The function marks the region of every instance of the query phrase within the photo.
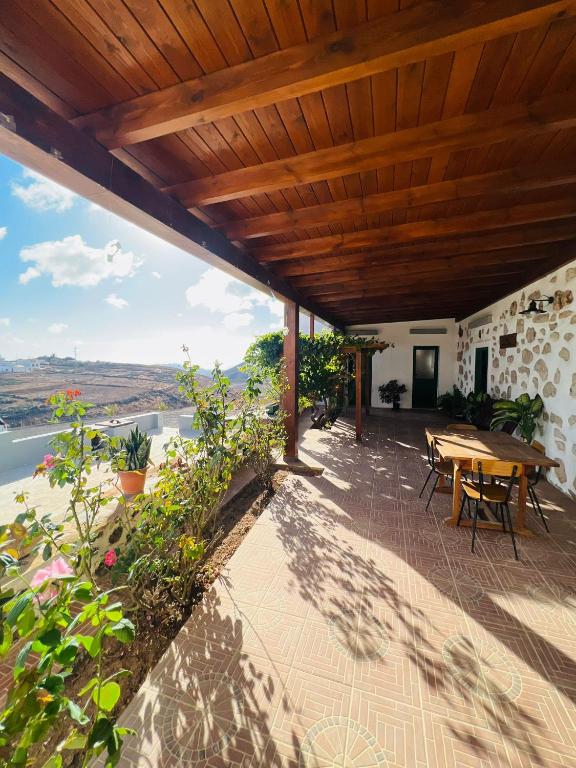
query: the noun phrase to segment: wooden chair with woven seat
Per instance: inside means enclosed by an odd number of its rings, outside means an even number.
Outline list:
[[[478,427],[472,424],[468,423],[455,423],[451,424],[448,424],[446,428],[449,431],[478,431]]]
[[[518,561],[518,556],[514,531],[512,523],[509,502],[513,486],[523,469],[514,463],[495,460],[473,458],[472,463],[472,472],[478,475],[478,481],[467,479],[462,481],[463,496],[457,523],[460,524],[465,504],[467,504],[468,513],[472,520],[472,551],[474,553],[479,507],[483,502],[494,506],[496,512],[500,511],[503,532],[506,533],[506,518],[508,522],[508,531],[511,535],[515,557]],[[502,484],[492,481],[486,484],[485,475],[509,480],[507,483]],[[471,513],[471,502],[474,502],[474,511]]]
[[[433,473],[437,474],[436,475],[425,509],[428,510],[431,500],[441,475],[452,479],[454,470],[452,461],[445,461],[437,458],[436,453],[436,442],[435,438],[430,438],[426,434],[426,441],[427,459],[430,470],[418,497],[421,498],[424,491]]]

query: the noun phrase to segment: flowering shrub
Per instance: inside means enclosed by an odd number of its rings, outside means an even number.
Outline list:
[[[121,694],[119,683],[124,671],[107,676],[104,669],[104,655],[110,642],[130,643],[136,634],[132,622],[124,616],[121,602],[112,599],[116,590],[103,591],[92,577],[94,520],[107,501],[103,482],[90,486],[89,479],[93,466],[109,456],[111,445],[106,436],[86,426],[82,420],[90,404],[78,401],[79,391],[70,389],[50,397],[55,421],[63,417],[72,419],[71,429],[55,436],[51,445],[55,453],[45,455],[35,474],[47,474],[51,486],[70,486],[71,491],[64,523],[55,523],[49,515],[40,516],[36,508],[29,506],[27,494],[19,494],[16,499],[25,509],[10,526],[0,526],[0,658],[13,654],[12,679],[0,717],[0,751],[5,767],[21,768],[33,762],[56,727],[64,734],[53,755],[42,765],[47,768],[63,766],[65,754],[82,753],[81,765],[85,767],[93,757],[107,749],[107,765],[115,765],[119,759],[123,736],[129,731],[116,726],[111,716]],[[67,683],[79,660],[86,656],[91,658],[94,675],[81,690],[75,691]],[[23,562],[24,554],[41,557],[47,563],[29,576]],[[75,542],[63,542],[63,529],[66,522],[73,524],[76,533]],[[92,444],[100,446],[93,452]]]

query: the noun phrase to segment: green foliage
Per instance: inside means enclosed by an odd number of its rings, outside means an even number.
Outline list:
[[[398,380],[391,380],[385,384],[379,386],[379,392],[380,398],[383,403],[392,404],[396,407],[399,405],[401,395],[407,391],[406,385],[398,383]]]
[[[193,366],[188,360],[177,376],[180,392],[194,407],[193,427],[199,435],[192,439],[175,436],[166,447],[166,462],[160,467],[154,490],[136,499],[137,523],[125,551],[118,560],[114,570],[117,575],[126,574],[137,601],[150,608],[167,597],[183,606],[189,601],[199,567],[205,554],[217,541],[218,517],[222,502],[234,472],[244,463],[251,463],[263,481],[270,475],[274,451],[283,439],[281,419],[264,422],[261,403],[264,397],[261,378],[250,377],[242,394],[236,394],[217,363],[213,370],[211,383],[204,387],[198,378],[198,366]]]
[[[481,392],[477,393],[471,392],[467,396],[464,411],[464,415],[469,422],[482,429],[488,429],[490,425],[493,413],[493,400],[491,396]]]
[[[137,425],[130,433],[127,438],[119,437],[119,449],[115,455],[114,462],[117,469],[124,471],[142,471],[148,466],[151,448],[152,440],[146,433],[141,431]]]
[[[454,384],[452,392],[447,392],[439,396],[437,400],[437,407],[451,417],[462,416],[465,412],[467,400],[463,392]]]
[[[92,466],[109,454],[110,445],[104,436],[85,426],[82,419],[89,406],[75,399],[80,392],[70,390],[51,397],[55,419],[72,418],[72,429],[55,437],[52,443],[57,455],[47,455],[36,472],[47,473],[52,486],[71,486],[71,493],[66,518],[76,526],[77,541],[68,544],[62,540],[63,524],[54,523],[48,515],[40,517],[23,492],[15,498],[25,508],[12,524],[0,526],[0,659],[13,658],[11,681],[0,717],[0,743],[6,768],[20,768],[36,762],[38,751],[56,727],[66,733],[45,766],[62,766],[64,752],[79,752],[81,766],[85,766],[100,753],[107,749],[107,766],[118,763],[123,737],[130,731],[116,726],[109,716],[118,702],[121,691],[117,681],[124,671],[106,677],[102,662],[110,642],[130,643],[134,638],[134,626],[123,614],[122,603],[110,601],[115,590],[102,591],[91,575],[94,518],[104,502],[102,483],[90,488],[88,479]],[[93,660],[94,675],[82,690],[73,694],[67,682],[85,653]],[[31,575],[22,563],[23,553],[40,556],[48,564]],[[102,447],[96,455],[91,448],[92,438],[99,438]]]
[[[344,386],[351,377],[347,370],[346,356],[342,351],[343,346],[353,346],[361,342],[365,344],[366,340],[332,331],[324,331],[316,334],[312,339],[308,334],[301,333],[298,340],[299,352],[299,403],[301,408],[311,406],[321,401],[327,414],[332,415],[336,410],[344,392]],[[282,380],[283,348],[284,336],[282,330],[259,336],[247,350],[244,360],[244,371],[255,372],[278,385]]]
[[[507,422],[512,422],[516,424],[523,439],[529,444],[533,441],[535,431],[537,426],[538,420],[542,413],[544,408],[544,404],[539,394],[532,398],[526,393],[524,393],[514,400],[500,400],[494,404],[495,415],[490,425],[493,430]]]

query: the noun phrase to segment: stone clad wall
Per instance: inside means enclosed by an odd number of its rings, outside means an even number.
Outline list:
[[[457,330],[457,364],[456,383],[466,394],[474,388],[475,362],[475,348],[489,346],[488,392],[494,397],[514,398],[526,391],[532,398],[538,392],[544,400],[545,411],[537,439],[545,445],[547,455],[557,460],[561,466],[549,472],[548,479],[569,494],[576,496],[576,302],[572,298],[572,293],[576,294],[576,259],[574,261],[461,322]],[[545,315],[523,315],[518,312],[526,308],[530,299],[541,294],[557,297]],[[517,347],[500,349],[500,335],[517,333]],[[468,328],[469,321],[487,314],[493,315],[491,323],[472,330]]]

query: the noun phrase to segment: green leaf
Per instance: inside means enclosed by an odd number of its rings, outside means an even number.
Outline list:
[[[81,725],[86,725],[90,721],[89,717],[84,714],[81,709],[76,703],[71,700],[68,700],[67,705],[70,715],[73,720]],[[73,748],[71,747],[65,747],[68,748]],[[83,737],[85,741],[85,737]]]
[[[60,644],[61,640],[61,634],[59,630],[55,628],[53,628],[38,637],[38,640],[44,645],[50,648],[55,648]]]
[[[109,712],[113,710],[120,696],[121,692],[120,686],[115,682],[109,682],[99,688],[95,687],[92,693],[92,699],[102,710]]]
[[[44,546],[42,554],[42,559],[45,561],[49,560],[52,555],[52,547],[50,543],[48,543]]]
[[[62,764],[62,756],[58,754],[52,756],[43,764],[42,768],[61,768]]]
[[[30,641],[23,646],[18,654],[14,663],[13,673],[15,678],[19,676],[25,668],[25,664],[32,647],[32,642]]]
[[[84,749],[86,745],[87,741],[87,736],[78,733],[74,731],[67,737],[65,741],[61,742],[58,747],[59,750],[69,749],[70,750],[77,750]]]
[[[133,623],[128,618],[124,618],[112,626],[108,628],[110,634],[111,634],[122,643],[129,643],[133,641],[135,637],[135,628]]]
[[[0,629],[0,657],[5,656],[11,648],[12,644],[12,631],[8,624],[4,623]]]
[[[78,696],[82,696],[84,695],[88,692],[95,686],[99,683],[97,678],[92,678],[79,692]]]
[[[99,718],[95,724],[90,734],[89,735],[87,744],[88,748],[96,748],[103,745],[111,735],[113,731],[113,723],[107,718]]]
[[[15,626],[17,620],[20,615],[31,602],[33,598],[32,592],[26,592],[18,598],[6,616],[6,621],[11,627]]]
[[[76,637],[80,643],[85,649],[92,658],[95,658],[98,654],[101,648],[101,639],[100,635],[92,636],[76,635]]]
[[[75,638],[72,638],[55,652],[55,657],[58,662],[59,663],[64,666],[70,666],[74,661],[78,653],[79,643]]]
[[[92,597],[93,591],[93,585],[89,582],[82,582],[73,588],[72,594],[74,598],[83,602],[89,601]]]

